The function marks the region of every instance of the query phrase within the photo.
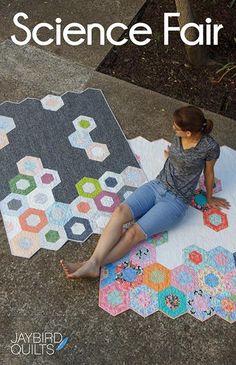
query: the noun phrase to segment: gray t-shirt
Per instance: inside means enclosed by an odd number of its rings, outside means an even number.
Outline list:
[[[220,154],[220,147],[213,137],[204,133],[196,146],[188,149],[183,149],[180,136],[175,136],[170,147],[169,156],[167,159],[163,168],[156,179],[162,182],[167,188],[178,196],[182,198],[188,205],[191,201],[192,196],[196,188],[201,174],[205,165],[205,161],[218,159]]]

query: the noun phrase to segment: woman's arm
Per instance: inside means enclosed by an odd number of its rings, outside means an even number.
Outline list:
[[[216,162],[216,160],[209,160],[211,161],[206,161],[204,169],[204,173],[206,190],[208,206],[211,208],[216,208],[220,209],[220,206],[224,208],[229,209],[230,205],[225,199],[217,197],[212,197],[215,177],[214,174],[214,166]]]
[[[210,161],[206,161],[204,169],[204,173],[206,190],[208,203],[212,198],[213,189],[215,177],[214,176],[214,167],[216,160],[212,160]]]

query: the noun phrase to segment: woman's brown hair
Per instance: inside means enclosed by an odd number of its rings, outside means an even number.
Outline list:
[[[173,115],[175,124],[179,127],[184,131],[189,131],[193,133],[201,132],[203,134],[210,134],[213,128],[213,123],[211,120],[207,120],[204,115],[202,111],[198,108],[193,106],[186,106],[180,108],[176,110],[175,111]]]

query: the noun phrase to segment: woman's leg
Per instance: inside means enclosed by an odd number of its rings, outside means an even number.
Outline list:
[[[119,240],[123,233],[123,225],[133,220],[132,214],[128,206],[124,204],[120,204],[113,213],[100,238],[93,254],[90,258],[91,262],[96,261],[101,261],[108,253]],[[70,274],[81,267],[85,262],[69,263],[65,262],[61,260],[62,267],[67,275]]]
[[[155,203],[155,197],[151,181],[140,187],[119,206],[114,212],[110,220],[104,230],[101,236],[93,254],[88,261],[94,264],[101,263],[116,244],[120,240],[123,233],[123,224],[127,223],[133,220],[138,218],[146,213]],[[61,259],[61,263],[67,276],[67,277],[78,269],[85,264],[84,262],[72,263],[67,263],[62,260]],[[142,237],[136,233],[137,239],[142,240]],[[97,275],[97,269],[95,274],[93,275]],[[125,231],[124,236],[127,235]],[[129,235],[133,232],[131,231]],[[125,240],[126,243],[126,237]]]
[[[89,260],[82,265],[79,269],[72,273],[68,274],[68,278],[75,279],[86,277],[99,277],[100,267],[108,263],[113,262],[121,258],[127,253],[129,252],[131,248],[146,237],[146,235],[138,225],[135,224],[127,230],[124,234],[120,240],[110,251],[110,253],[105,249],[103,243],[97,246],[93,254]]]
[[[187,209],[187,205],[181,204],[173,197],[168,196],[164,198],[160,201],[154,206],[144,215],[137,221],[135,225],[128,230],[117,244],[108,254],[104,259],[101,264],[101,266],[111,263],[117,260],[125,255],[135,245],[139,242],[158,233],[166,231],[173,227],[181,221]]]
[[[104,259],[102,262],[101,266],[103,266],[116,261],[118,260],[127,254],[131,249],[134,246],[145,239],[146,239],[146,235],[138,224],[134,224],[133,226],[128,229],[117,244],[108,254]]]

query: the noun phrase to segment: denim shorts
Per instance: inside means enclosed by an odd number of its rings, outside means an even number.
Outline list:
[[[182,219],[186,212],[188,205],[183,199],[166,188],[164,184],[157,180],[153,180],[146,183],[134,191],[122,204],[127,204],[131,211],[133,218],[139,226],[147,239],[155,234],[163,232],[168,230],[175,225]]]

